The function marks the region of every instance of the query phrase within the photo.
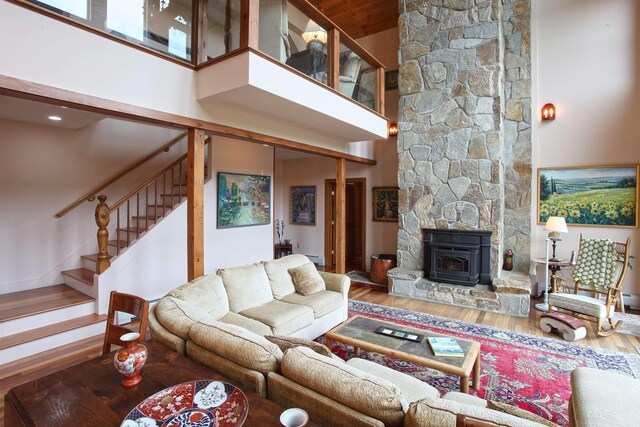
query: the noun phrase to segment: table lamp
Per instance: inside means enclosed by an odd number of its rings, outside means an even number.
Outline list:
[[[552,262],[556,262],[560,261],[556,258],[556,245],[557,241],[561,241],[560,233],[568,233],[568,231],[565,219],[562,217],[549,217],[543,229],[549,231],[548,237],[552,242],[552,257],[548,260]]]

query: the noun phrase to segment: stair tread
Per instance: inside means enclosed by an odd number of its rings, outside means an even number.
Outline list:
[[[64,284],[60,284],[51,286],[12,293],[8,294],[0,295],[0,322],[16,319],[32,315],[93,301],[94,299]]]
[[[96,262],[98,261],[98,253],[96,253],[94,254],[82,255],[81,258],[91,261]],[[109,259],[113,258],[113,256],[109,255],[108,257]]]
[[[117,231],[121,231],[125,232],[128,230],[131,232],[141,232],[139,233],[146,231],[146,229],[144,228],[132,227],[127,228],[117,228]]]
[[[70,277],[80,281],[90,286],[93,286],[93,277],[96,272],[83,268],[76,269],[64,271],[61,273]]]
[[[105,315],[91,314],[89,315],[83,316],[71,319],[61,322],[45,326],[5,337],[0,339],[0,350],[33,341],[60,333],[79,328],[85,326],[104,321],[108,317]]]
[[[121,240],[123,239],[118,240],[114,239],[115,240],[109,240],[108,243],[109,246],[118,246],[118,244],[120,248],[124,248],[128,246],[127,245],[126,240]]]

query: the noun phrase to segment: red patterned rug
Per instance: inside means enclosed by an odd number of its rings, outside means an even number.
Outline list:
[[[577,367],[586,366],[619,373],[640,379],[640,356],[628,353],[621,353],[574,344],[558,339],[547,338],[425,314],[397,308],[349,300],[349,316],[358,314],[430,331],[449,334],[477,341],[481,344],[481,386],[479,390],[470,389],[470,393],[485,399],[505,402],[533,412],[562,426],[568,425],[568,401],[571,392],[570,381],[570,372]],[[459,390],[459,378],[430,369],[417,366],[372,352],[361,351],[359,356],[411,375],[437,388],[441,393]],[[338,344],[331,350],[344,359],[356,357],[352,347]],[[318,341],[325,341],[323,336]]]

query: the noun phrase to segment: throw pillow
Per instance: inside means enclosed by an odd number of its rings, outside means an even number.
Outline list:
[[[277,335],[265,335],[265,338],[278,346],[283,353],[290,348],[302,346],[310,349],[319,354],[329,357],[336,357],[329,348],[322,344],[314,341],[302,338]]]
[[[489,400],[487,403],[487,408],[512,415],[517,417],[541,424],[542,425],[552,427],[556,427],[558,425],[544,418],[515,406],[511,405],[501,402]]]
[[[313,263],[309,262],[299,267],[292,268],[288,270],[292,277],[296,291],[302,295],[307,296],[326,289],[324,281],[318,272]]]

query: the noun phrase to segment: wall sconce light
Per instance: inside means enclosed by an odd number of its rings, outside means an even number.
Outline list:
[[[398,135],[398,127],[397,123],[390,123],[389,126],[388,131],[389,137]]]
[[[556,110],[555,106],[551,103],[546,103],[542,108],[542,121],[550,120],[554,120],[556,117]]]

